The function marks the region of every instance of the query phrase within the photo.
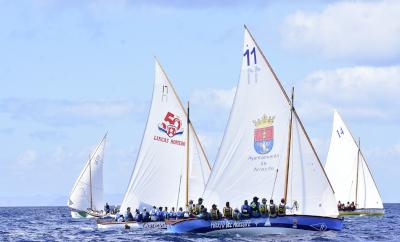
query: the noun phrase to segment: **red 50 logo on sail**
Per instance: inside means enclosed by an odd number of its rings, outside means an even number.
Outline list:
[[[184,129],[182,127],[182,122],[179,117],[170,112],[168,112],[165,116],[163,121],[158,125],[159,130],[165,133],[171,138],[175,136],[175,135],[179,135],[183,133]]]

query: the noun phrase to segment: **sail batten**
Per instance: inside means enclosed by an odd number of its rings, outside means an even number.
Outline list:
[[[370,208],[383,209],[383,203],[379,191],[365,158],[360,148],[350,130],[345,123],[339,114],[335,109],[334,114],[331,141],[325,166],[326,171],[335,190],[336,199],[342,203],[355,202],[357,209],[366,209]]]

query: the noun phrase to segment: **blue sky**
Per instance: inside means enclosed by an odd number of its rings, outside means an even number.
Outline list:
[[[400,173],[400,127],[400,100],[400,23],[398,19],[400,3],[396,1],[172,1],[89,0],[85,1],[50,0],[22,1],[0,0],[0,148],[0,165],[2,172],[0,179],[0,205],[32,205],[63,204],[90,151],[107,130],[110,134],[105,155],[105,191],[108,200],[117,202],[126,189],[143,131],[150,102],[154,75],[154,55],[158,57],[183,101],[190,100],[192,120],[203,142],[210,160],[214,160],[226,124],[236,85],[239,76],[243,36],[243,23],[248,26],[286,88],[296,87],[296,107],[323,162],[329,146],[333,107],[338,109],[356,137],[360,137],[363,150],[385,202],[400,202],[400,196],[395,180]]]

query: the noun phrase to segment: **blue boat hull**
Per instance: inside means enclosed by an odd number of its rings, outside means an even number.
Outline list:
[[[288,215],[272,218],[253,218],[241,220],[234,220],[228,219],[214,220],[192,219],[173,221],[167,221],[167,228],[168,232],[177,233],[205,233],[223,231],[234,230],[236,231],[241,230],[245,231],[245,230],[257,228],[259,230],[257,231],[278,229],[280,228],[294,230],[323,231],[333,230],[338,231],[342,230],[343,226],[343,219],[341,218],[322,217],[302,215]]]

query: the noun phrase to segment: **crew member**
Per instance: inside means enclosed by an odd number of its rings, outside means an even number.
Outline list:
[[[254,197],[253,200],[250,205],[252,213],[251,211],[251,213],[252,217],[256,218],[260,216],[259,206],[258,197]]]
[[[133,221],[134,219],[133,220],[133,215],[132,215],[130,207],[127,207],[127,210],[124,217],[125,221]]]
[[[196,215],[200,214],[201,210],[201,207],[203,200],[201,197],[198,199],[198,203],[195,205],[195,209],[194,214]]]
[[[158,216],[157,215],[158,211],[156,207],[157,206],[153,206],[152,210],[150,211],[150,215],[151,221],[156,221],[158,220]]]
[[[184,217],[184,215],[182,207],[180,207],[176,214],[176,218],[179,219],[185,218]]]
[[[211,220],[217,220],[221,218],[221,216],[220,212],[217,208],[217,206],[218,205],[214,204],[212,206],[212,210],[211,208],[210,213]]]
[[[268,207],[266,198],[264,198],[263,197],[262,202],[260,205],[259,212],[260,210],[260,215],[263,217],[268,217]]]
[[[270,217],[274,218],[275,217],[277,216],[277,209],[275,204],[274,203],[273,199],[270,199],[269,209],[268,207]]]
[[[251,208],[248,204],[248,202],[249,201],[245,200],[243,205],[241,207],[241,217],[244,218],[249,218],[251,214]]]
[[[286,215],[286,203],[284,198],[282,198],[278,208],[278,216],[282,216]]]
[[[170,212],[169,213],[169,218],[174,219],[176,218],[176,214],[175,209],[176,208],[172,207]]]
[[[149,222],[151,218],[150,219],[150,215],[146,208],[144,206],[143,211],[143,222]]]
[[[234,220],[240,220],[240,216],[241,218],[240,212],[238,208],[235,208],[233,212],[233,216],[232,216]]]
[[[195,206],[193,200],[189,200],[188,209],[188,210],[190,214],[195,214]]]
[[[230,203],[228,202],[226,202],[226,206],[223,209],[223,213],[224,217],[228,219],[232,219],[233,211],[234,210],[230,207]]]

